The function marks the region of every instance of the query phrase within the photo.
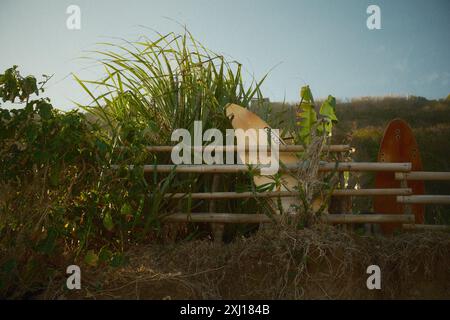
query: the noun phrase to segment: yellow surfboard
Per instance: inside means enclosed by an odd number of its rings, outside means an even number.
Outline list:
[[[235,104],[230,104],[226,106],[226,116],[231,120],[231,124],[234,129],[241,129],[245,130],[252,129],[264,129],[266,130],[271,128],[267,123],[254,113],[245,108]],[[282,174],[282,186],[273,191],[296,191],[295,187],[298,185],[297,179],[289,174]],[[281,197],[281,205],[284,212],[295,212],[291,206],[295,205],[299,206],[300,202],[298,197]],[[289,152],[279,152],[279,161],[285,165],[297,163],[299,160],[295,153]],[[256,186],[274,182],[273,178],[269,176],[254,176],[254,182]],[[245,150],[238,150],[238,155],[243,163],[249,164],[249,157]],[[278,143],[285,144],[281,137],[272,137],[272,143]],[[235,134],[237,138],[240,133],[239,132]],[[248,146],[252,148],[257,146]]]

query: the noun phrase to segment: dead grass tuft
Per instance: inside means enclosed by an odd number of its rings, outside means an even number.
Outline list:
[[[154,245],[134,248],[128,252],[129,264],[121,269],[83,269],[83,288],[75,298],[181,299],[357,299],[418,298],[448,298],[450,291],[450,235],[445,233],[429,233],[425,232],[404,234],[391,238],[361,237],[330,226],[318,225],[314,228],[298,230],[293,227],[275,226],[260,231],[251,237],[238,239],[229,245],[205,241],[193,241],[169,245]],[[373,264],[380,266],[382,274],[382,290],[370,290],[366,289],[367,267]],[[64,294],[61,290],[56,296],[46,296],[51,299]]]

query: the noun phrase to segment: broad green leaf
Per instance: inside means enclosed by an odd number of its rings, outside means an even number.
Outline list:
[[[336,104],[336,100],[333,96],[329,95],[328,97],[323,103],[320,108],[320,115],[321,115],[328,118],[329,120],[338,122],[338,120],[335,113]]]
[[[321,134],[325,132],[327,136],[331,136],[332,132],[333,123],[337,122],[338,120],[335,113],[336,101],[334,97],[330,95],[329,95],[327,99],[323,103],[320,109],[320,113],[323,117],[322,120],[323,122],[321,126],[319,126],[318,130]]]
[[[303,86],[301,89],[300,94],[301,100],[304,102],[309,103],[313,103],[314,101],[312,93],[309,87],[310,86]]]
[[[314,106],[314,101],[312,93],[309,86],[303,86],[300,91],[301,102],[299,106],[297,115],[298,119],[297,125],[300,127],[298,133],[300,141],[305,144],[309,144],[310,140],[311,132],[313,128],[317,121],[317,115]]]
[[[319,134],[323,134],[326,133],[326,136],[331,136],[332,133],[333,123],[330,119],[326,118],[325,117],[322,121],[321,125],[317,127],[317,130]]]
[[[112,217],[110,212],[108,210],[104,216],[103,221],[103,223],[104,227],[109,231],[111,231],[114,227],[114,225]]]
[[[313,104],[307,103],[302,103],[299,108],[300,108],[300,112],[298,114],[299,120],[297,123],[299,127],[299,137],[304,144],[309,144],[311,139],[311,133],[317,121],[317,115]]]

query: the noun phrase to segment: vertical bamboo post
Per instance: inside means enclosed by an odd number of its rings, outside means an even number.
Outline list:
[[[340,213],[345,214],[349,214],[348,210],[347,205],[350,200],[351,203],[351,196],[344,196],[339,200],[340,206]],[[340,189],[345,189],[345,178],[344,173],[345,172],[341,171],[338,173]],[[354,225],[350,224],[349,225],[345,224],[343,227],[344,230],[349,231],[353,230],[353,226]],[[343,163],[344,159],[342,152],[339,152],[337,156],[338,156],[338,161]]]
[[[405,214],[409,215],[413,213],[412,212],[411,204],[407,203],[403,203],[403,208],[404,214]],[[403,188],[408,188],[407,175],[404,175],[404,177],[400,182],[400,186]]]
[[[223,240],[223,236],[224,230],[225,225],[221,223],[211,223],[211,229],[213,234],[213,238],[214,242],[220,242]],[[211,192],[216,192],[218,191],[220,175],[218,174],[214,174],[212,180]],[[216,201],[214,200],[210,200],[209,205],[209,212],[211,213],[215,213],[216,211]]]

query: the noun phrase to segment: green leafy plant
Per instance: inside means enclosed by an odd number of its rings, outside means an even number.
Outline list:
[[[4,102],[9,101],[14,103],[17,97],[21,102],[27,100],[33,94],[38,95],[40,90],[43,92],[43,85],[47,82],[50,77],[44,75],[45,81],[38,83],[42,85],[39,90],[38,85],[36,78],[33,76],[22,77],[17,69],[19,67],[15,65],[8,69],[2,74],[0,74],[0,97]]]
[[[85,115],[76,110],[65,112],[54,109],[48,98],[41,98],[36,95],[45,91],[43,87],[29,91],[25,79],[35,79],[31,76],[23,78],[15,66],[1,74],[0,92],[2,100],[20,104],[18,109],[0,109],[0,295],[19,296],[25,292],[37,290],[43,277],[49,274],[48,268],[56,263],[63,254],[74,257],[84,256],[87,249],[96,252],[106,246],[114,252],[110,262],[115,264],[119,261],[116,255],[121,253],[126,245],[141,237],[145,225],[142,216],[144,202],[151,202],[152,193],[148,193],[148,186],[142,170],[138,168],[115,171],[109,168],[111,162],[128,162],[129,157],[139,160],[141,151],[129,150],[125,153],[113,153],[112,141],[107,139],[101,127],[88,121]],[[122,209],[125,202],[128,206],[127,210]]]
[[[75,110],[64,112],[55,109],[48,98],[37,96],[44,92],[44,86],[50,77],[44,76],[44,81],[38,82],[34,76],[21,77],[16,65],[0,75],[0,98],[18,107],[14,109],[0,109],[0,296],[18,297],[42,288],[50,276],[56,276],[65,269],[58,267],[62,258],[91,266],[109,265],[118,266],[126,261],[122,253],[130,245],[156,240],[160,235],[161,217],[175,210],[201,210],[206,206],[204,202],[185,199],[174,201],[165,196],[167,192],[193,192],[197,190],[210,190],[211,178],[197,175],[159,175],[145,176],[141,165],[169,162],[168,155],[149,154],[144,146],[169,143],[172,130],[182,127],[192,129],[193,121],[202,119],[205,129],[212,127],[227,128],[231,125],[225,115],[224,106],[231,101],[247,106],[252,98],[260,95],[259,88],[261,81],[250,87],[245,86],[241,74],[242,66],[236,62],[229,63],[221,56],[210,53],[187,33],[182,36],[170,34],[154,41],[148,40],[122,46],[107,46],[123,51],[119,54],[111,51],[101,52],[107,76],[101,81],[78,81],[94,99],[91,106],[81,106],[88,114]],[[236,175],[222,182],[225,189],[249,180],[245,175]],[[251,200],[243,205],[241,201],[227,202],[226,207],[253,210],[255,204]],[[106,92],[95,97],[89,88],[90,84],[102,87]],[[111,170],[111,164],[118,165],[118,170]]]
[[[222,56],[207,49],[187,31],[182,35],[171,33],[164,35],[159,34],[153,39],[144,37],[139,41],[120,44],[103,44],[104,50],[94,52],[95,58],[105,69],[105,77],[99,80],[86,80],[76,79],[92,99],[92,104],[79,106],[85,110],[107,130],[109,139],[114,142],[113,155],[127,154],[128,150],[140,150],[148,156],[140,161],[128,157],[129,164],[171,164],[170,154],[146,153],[144,147],[148,145],[170,145],[172,132],[176,129],[183,128],[188,129],[193,136],[194,121],[202,121],[203,130],[214,128],[224,131],[232,126],[225,113],[225,106],[229,103],[236,103],[247,108],[253,99],[262,99],[260,88],[264,78],[246,85],[242,76],[243,68],[239,62],[228,61]],[[167,199],[164,194],[174,192],[207,192],[211,190],[213,176],[195,174],[185,175],[171,175],[170,183],[161,183],[163,175],[155,175],[149,180],[154,185],[158,185],[159,189],[152,189],[153,200],[147,209],[153,214],[148,215],[150,221],[157,223],[156,215],[160,212],[167,214],[174,210],[182,209],[187,212],[208,210],[208,203],[204,201],[192,201],[187,197],[178,201]],[[232,175],[220,181],[219,187],[223,190],[232,190],[241,183],[249,185],[247,177],[240,175]],[[219,210],[234,212],[247,208],[241,200],[217,204]]]
[[[190,174],[144,174],[143,165],[170,163],[170,155],[148,153],[145,146],[171,144],[171,135],[174,129],[185,128],[193,132],[194,121],[202,120],[204,130],[216,128],[222,131],[232,127],[224,109],[229,102],[248,107],[252,99],[262,102],[260,87],[264,79],[246,85],[242,77],[242,65],[207,50],[187,32],[179,36],[172,33],[121,45],[103,44],[107,50],[96,52],[105,70],[105,78],[98,80],[76,80],[93,100],[90,105],[78,105],[84,112],[77,110],[66,112],[55,109],[48,98],[40,96],[49,77],[45,75],[40,83],[34,76],[21,77],[17,65],[0,74],[0,98],[18,108],[0,110],[0,296],[19,297],[43,288],[49,277],[62,276],[64,259],[91,267],[118,266],[126,262],[124,251],[132,245],[153,242],[161,237],[161,221],[164,216],[175,211],[192,212],[210,210],[207,202],[191,199],[189,192],[211,192],[214,178],[208,175]],[[323,103],[318,118],[309,86],[301,90],[301,115],[299,136],[307,145],[314,131],[331,134],[332,124],[337,121],[334,111],[335,101],[331,96]],[[219,190],[250,190],[255,193],[280,187],[282,175],[276,175],[273,182],[258,187],[254,185],[252,171],[247,174],[229,174],[226,179],[216,179]],[[268,200],[255,198],[217,203],[216,210],[220,212],[255,213],[270,213],[277,209]],[[186,239],[193,238],[197,229],[192,227],[179,237]],[[179,200],[171,199],[167,193],[186,192],[186,197]]]
[[[256,83],[246,86],[242,77],[242,65],[236,62],[229,62],[222,56],[208,50],[188,32],[181,35],[170,33],[166,35],[158,35],[155,40],[145,38],[137,42],[127,42],[121,45],[115,44],[103,44],[108,50],[94,52],[101,57],[99,61],[106,71],[106,77],[100,80],[77,80],[93,100],[91,106],[80,106],[100,119],[108,126],[112,133],[119,137],[121,142],[130,142],[130,137],[143,140],[147,143],[157,145],[169,144],[172,131],[179,128],[193,129],[194,121],[202,121],[204,131],[210,128],[225,129],[231,127],[223,109],[227,103],[237,103],[247,108],[254,97],[260,97],[260,86],[264,78]],[[91,89],[93,84],[100,93],[95,95]]]
[[[300,91],[300,101],[297,114],[298,119],[297,122],[298,129],[297,140],[301,143],[308,145],[310,144],[312,136],[319,134],[323,134],[328,137],[331,136],[332,132],[333,124],[337,122],[338,120],[336,116],[336,99],[330,95],[328,97],[321,105],[318,116],[315,108],[315,104],[313,96],[309,86],[303,86]]]

